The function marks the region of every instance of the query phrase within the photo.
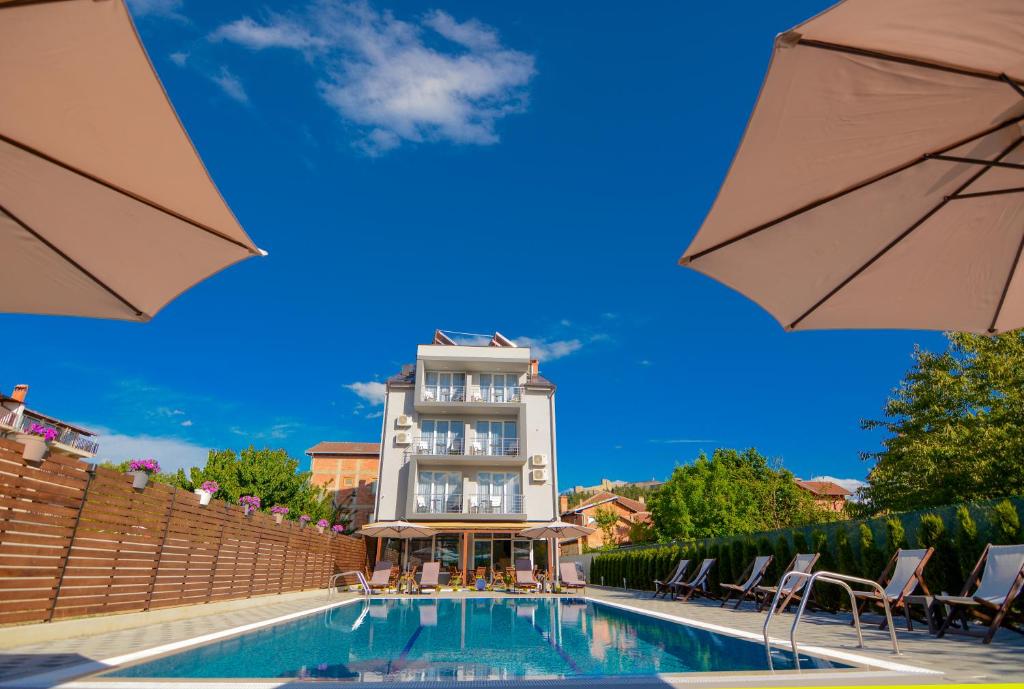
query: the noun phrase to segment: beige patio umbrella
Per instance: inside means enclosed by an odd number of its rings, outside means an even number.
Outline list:
[[[146,321],[187,288],[230,265],[261,252],[246,235],[217,190],[172,107],[138,37],[123,0],[0,0],[0,311],[81,316]]]
[[[870,328],[950,329],[994,333],[1024,326],[1024,149],[1021,126],[1024,109],[1024,2],[1009,0],[847,0],[776,38],[770,69],[735,159],[709,214],[680,262],[739,290],[769,311],[787,329]]]
[[[409,556],[408,549],[408,539],[419,538],[428,538],[436,534],[438,530],[427,526],[400,520],[374,522],[363,526],[355,533],[368,537],[405,539],[404,548],[405,569],[407,569]]]
[[[518,534],[526,538],[539,539],[548,539],[553,554],[554,570],[553,577],[556,582],[560,580],[559,563],[560,559],[559,544],[561,540],[579,538],[593,533],[595,529],[590,527],[564,522],[556,518],[549,522],[522,530]]]

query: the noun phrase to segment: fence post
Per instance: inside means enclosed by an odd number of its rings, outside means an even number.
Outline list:
[[[151,580],[148,589],[145,603],[144,612],[150,609],[156,581],[163,555],[165,551],[168,534],[178,490],[178,486],[174,486],[172,492],[171,499],[168,504],[167,510],[165,514],[165,527],[157,555],[157,559],[151,576]]]
[[[253,559],[253,563],[249,578],[248,590],[246,598],[251,598],[255,576],[260,559],[259,554],[262,537],[262,525],[257,533]],[[268,576],[269,574],[269,567],[268,569]]]
[[[224,545],[224,536],[228,515],[227,505],[225,502],[224,511],[224,515],[221,521],[220,531],[217,542],[217,550],[214,558],[210,575],[205,603],[210,603],[212,596],[212,589],[215,582],[216,573],[220,558]]]
[[[54,596],[46,621],[51,622],[53,618],[64,579],[66,570],[70,559],[72,549],[74,545],[89,489],[96,470],[96,464],[90,464],[87,470],[87,475],[86,484],[83,490],[81,501],[78,512],[75,518],[75,522],[68,542],[67,551],[62,562]]]

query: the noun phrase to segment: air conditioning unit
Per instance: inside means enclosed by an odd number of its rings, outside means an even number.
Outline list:
[[[396,422],[396,426],[402,428],[406,428],[412,426],[413,422],[412,417],[408,415],[402,414],[397,417]]]
[[[411,441],[411,433],[403,431],[400,431],[395,434],[395,443],[398,445],[408,445]]]
[[[530,472],[531,480],[535,482],[543,482],[547,481],[548,475],[546,469],[532,469]]]
[[[531,466],[536,467],[547,467],[547,457],[542,454],[536,454],[531,456]]]

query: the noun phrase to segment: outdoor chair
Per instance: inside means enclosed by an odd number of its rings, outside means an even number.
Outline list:
[[[666,596],[670,593],[672,585],[676,584],[683,579],[688,568],[689,559],[680,559],[672,573],[664,581],[654,580],[654,585],[655,591],[653,597],[656,598],[659,594]]]
[[[431,589],[434,593],[438,592],[440,587],[439,583],[440,567],[440,562],[424,563],[419,583],[417,587],[417,592],[422,593],[424,589]]]
[[[387,590],[390,586],[392,581],[392,564],[390,561],[382,560],[374,565],[374,570],[371,577],[368,582],[371,591],[379,589]]]
[[[884,596],[893,612],[902,609],[905,613],[908,632],[913,629],[906,598],[920,586],[925,595],[930,595],[922,576],[923,570],[935,550],[930,547],[926,549],[905,550],[897,549],[878,581],[884,588]],[[868,606],[875,605],[882,607],[882,598],[875,589],[870,591],[854,591],[854,595],[859,601],[858,614],[863,613]],[[887,621],[883,618],[879,628],[885,629]]]
[[[677,600],[680,594],[682,594],[682,601],[686,603],[698,590],[703,595],[708,595],[708,590],[707,581],[708,575],[716,560],[713,558],[706,558],[702,562],[693,578],[688,583],[681,580],[671,586],[673,600]]]
[[[788,580],[780,593],[780,602],[776,612],[784,612],[789,605],[800,600],[800,593],[805,587],[807,579],[802,577]],[[819,552],[808,554],[797,554],[786,568],[778,583],[781,583],[787,572],[801,572],[810,574],[820,556]],[[758,602],[758,613],[770,604],[778,590],[778,586],[765,586],[759,585],[754,588],[755,597]]]
[[[540,590],[540,585],[534,575],[531,564],[529,559],[522,558],[516,560],[514,572],[514,582],[513,589],[516,590],[522,589],[527,590],[531,587],[536,591]]]
[[[755,598],[754,589],[762,580],[767,569],[773,559],[771,555],[757,556],[741,575],[741,579],[745,578],[741,584],[720,583],[720,587],[727,592],[719,607],[723,607],[734,595],[739,597],[733,609],[738,609],[746,598]]]
[[[968,625],[969,616],[973,615],[989,627],[983,635],[983,643],[988,645],[1001,625],[1019,633],[1024,633],[1022,629],[1009,621],[1010,609],[1024,587],[1024,545],[1004,545],[1000,546],[988,544],[968,578],[960,596],[935,596],[934,601],[949,606],[949,610],[937,636],[943,637],[955,621],[961,620],[963,633],[971,634]]]
[[[585,580],[579,576],[575,563],[570,562],[560,563],[559,569],[561,584],[562,587],[572,589],[582,589],[585,595],[586,584]]]

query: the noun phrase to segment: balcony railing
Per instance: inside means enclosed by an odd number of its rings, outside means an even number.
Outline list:
[[[422,402],[442,402],[461,403],[465,402],[495,404],[516,403],[522,400],[521,388],[517,386],[449,386],[425,385],[422,391]]]
[[[10,429],[20,430],[18,414],[16,410],[5,410],[0,411],[0,427],[4,427]]]
[[[467,454],[467,442],[462,438],[456,438],[432,436],[421,436],[415,438],[411,446],[411,453],[416,455],[439,456],[462,456]],[[520,443],[518,438],[486,438],[473,440],[468,443],[468,454],[476,456],[507,456],[515,457],[520,455]]]
[[[18,432],[27,432],[33,423],[48,427],[54,428],[58,431],[58,435],[53,442],[72,448],[87,454],[94,455],[98,452],[99,444],[90,436],[84,435],[74,430],[35,416],[31,414],[24,414],[18,415],[12,410],[0,417],[0,425],[11,428]]]
[[[411,448],[412,454],[425,455],[462,455],[466,454],[466,447],[464,439],[441,436],[422,436],[414,438]]]
[[[518,438],[487,438],[474,440],[470,444],[470,455],[495,456],[520,456],[520,444]]]
[[[442,494],[426,492],[415,493],[415,513],[420,514],[524,514],[524,502],[522,494],[509,495],[505,494],[496,495],[475,493],[466,495],[458,494]]]

